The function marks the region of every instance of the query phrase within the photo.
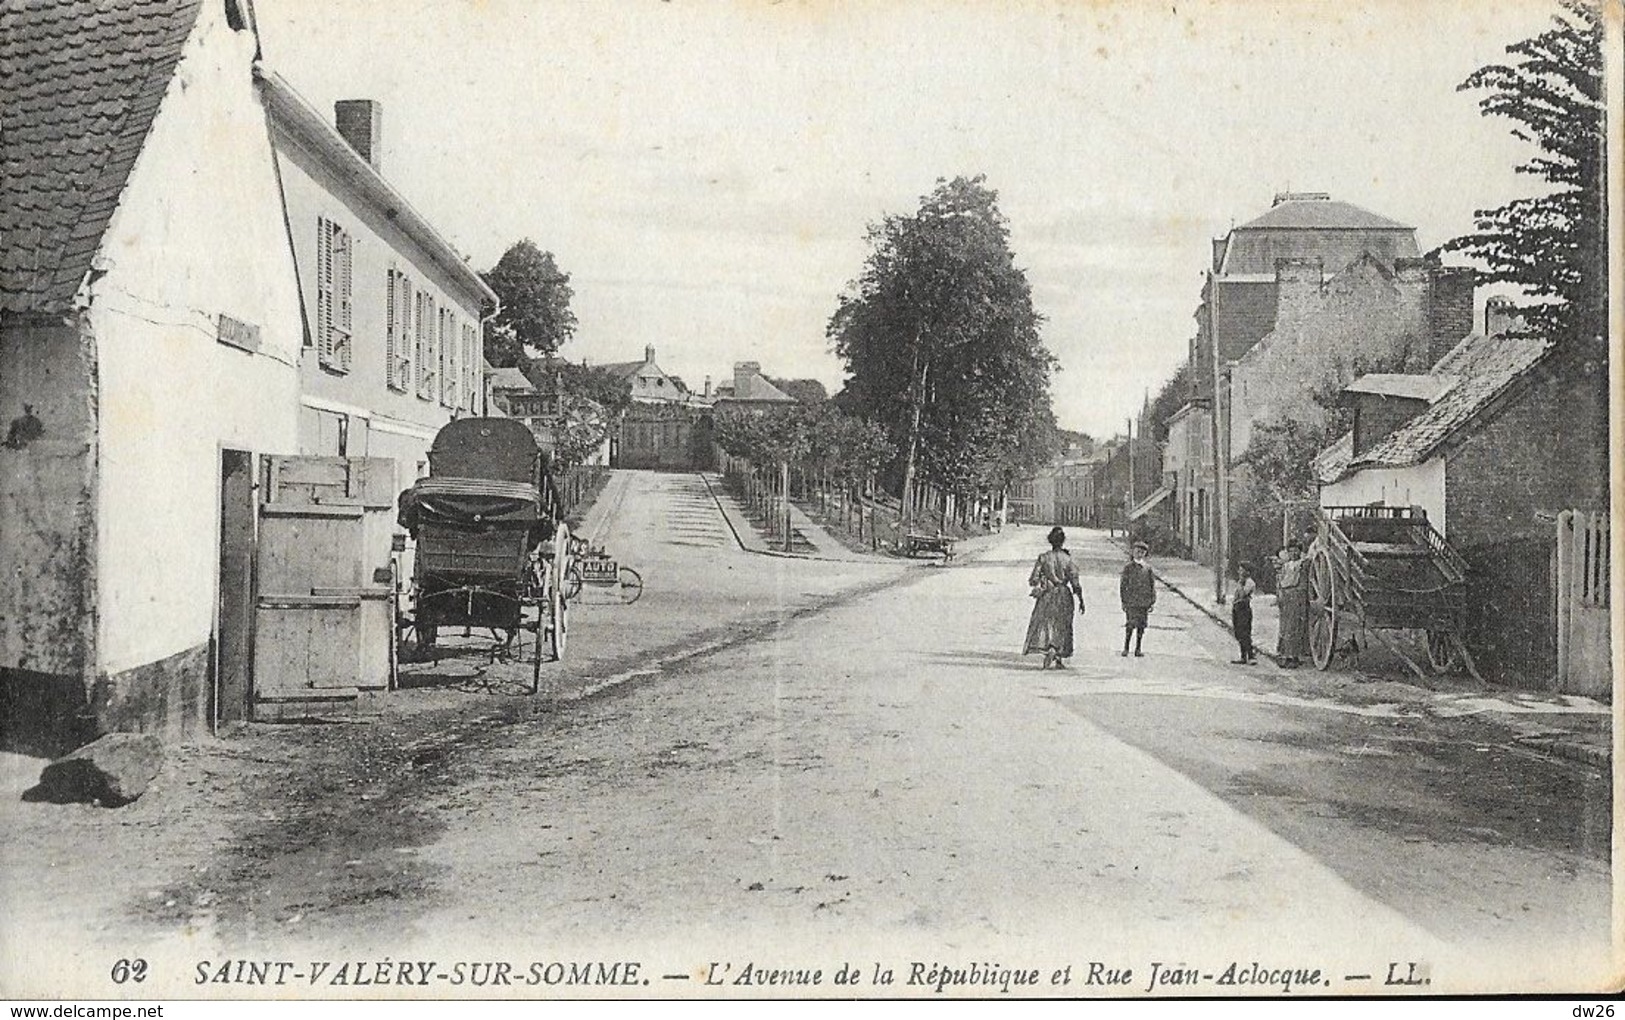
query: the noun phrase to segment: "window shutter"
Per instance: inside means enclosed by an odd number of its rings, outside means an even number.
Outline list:
[[[429,368],[429,359],[424,357],[423,334],[423,291],[418,291],[413,296],[413,355],[418,361],[418,396],[423,396],[424,376]]]
[[[409,389],[412,384],[412,338],[411,334],[412,322],[411,287],[405,275],[397,272],[398,328],[396,375],[398,388],[404,391]]]
[[[425,369],[425,386],[420,396],[431,401],[436,398],[439,377],[438,372],[439,357],[438,344],[438,314],[435,300],[432,294],[424,295]]]
[[[332,239],[330,222],[324,218],[318,217],[318,239],[316,259],[317,292],[315,334],[314,340],[320,364],[327,365],[331,359],[332,289]]]
[[[347,373],[351,367],[351,358],[353,327],[352,257],[353,239],[348,232],[334,225],[334,300],[337,320],[332,343],[333,368]]]
[[[446,309],[442,320],[443,332],[442,338],[443,356],[442,403],[449,407],[455,408],[456,404],[457,373],[455,325],[455,314],[453,310]]]
[[[463,339],[465,363],[465,393],[467,405],[470,411],[476,414],[480,413],[478,396],[479,392],[478,380],[479,364],[475,349],[474,336],[474,328],[470,323],[463,326],[464,335]]]
[[[397,272],[391,267],[386,274],[386,348],[385,352],[386,366],[386,385],[392,389],[398,388],[398,340],[397,335],[398,325],[397,316],[398,312],[396,290]]]

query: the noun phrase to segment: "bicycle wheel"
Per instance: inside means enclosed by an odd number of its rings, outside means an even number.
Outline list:
[[[624,604],[632,604],[640,597],[643,587],[643,581],[638,572],[629,567],[621,566],[618,572],[618,583],[621,599]]]

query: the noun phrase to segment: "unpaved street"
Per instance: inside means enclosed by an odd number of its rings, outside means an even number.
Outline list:
[[[195,961],[231,957],[512,961],[641,960],[644,994],[671,994],[744,966],[864,968],[863,994],[929,994],[931,988],[869,986],[872,963],[887,963],[904,983],[910,961],[1068,968],[1075,983],[1037,994],[1109,994],[1119,987],[1084,983],[1090,962],[1135,973],[1131,991],[1146,991],[1152,964],[1209,981],[1237,960],[1323,972],[1321,992],[1379,992],[1389,964],[1421,962],[1434,990],[1568,987],[1607,951],[1609,788],[1599,773],[1508,748],[1486,721],[1437,718],[1381,691],[1260,667],[1236,667],[1226,634],[1168,592],[1159,600],[1144,659],[1118,658],[1117,548],[1097,533],[1074,534],[1088,608],[1069,670],[1044,672],[1018,652],[1026,618],[1025,577],[1042,532],[1010,528],[951,566],[802,561],[743,553],[697,476],[621,473],[584,526],[644,573],[647,591],[635,606],[579,605],[567,664],[546,667],[557,700],[514,695],[529,666],[453,660],[427,668],[365,721],[261,728],[219,743],[180,749],[149,796],[121,811],[8,803],[5,895],[40,926],[27,943],[8,932],[8,981],[30,980],[18,966],[66,931],[99,931],[73,964],[82,976],[103,972],[113,946],[170,961],[154,982],[182,994],[248,994],[248,988],[193,986]],[[496,984],[483,994],[545,994],[551,985]],[[469,993],[442,983],[426,994]]]

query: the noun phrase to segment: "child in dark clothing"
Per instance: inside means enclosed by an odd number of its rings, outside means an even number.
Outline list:
[[[1240,657],[1235,664],[1257,664],[1256,651],[1252,639],[1253,615],[1251,605],[1251,600],[1256,590],[1256,585],[1247,566],[1239,566],[1239,577],[1237,590],[1232,603],[1232,622],[1234,635],[1239,645]]]
[[[1142,644],[1150,610],[1156,599],[1154,575],[1146,562],[1149,547],[1143,542],[1135,542],[1131,560],[1123,569],[1120,580],[1120,596],[1125,615],[1125,636],[1121,656],[1128,656],[1131,636],[1135,656],[1143,656]]]

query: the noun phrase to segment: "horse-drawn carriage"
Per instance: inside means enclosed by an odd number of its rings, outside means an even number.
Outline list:
[[[1462,638],[1466,612],[1466,563],[1431,525],[1420,508],[1373,506],[1322,507],[1317,514],[1317,536],[1310,549],[1310,587],[1309,646],[1314,665],[1325,671],[1336,653],[1355,649],[1366,634],[1385,644],[1421,677],[1425,672],[1398,643],[1388,639],[1383,631],[1404,630],[1425,633],[1428,664],[1438,673],[1460,666],[1479,676]]]
[[[539,690],[541,662],[563,658],[568,629],[565,577],[569,568],[570,538],[548,460],[523,422],[504,418],[464,418],[449,423],[437,434],[429,452],[430,473],[400,495],[398,521],[416,540],[410,591],[402,595],[396,610],[398,648],[407,654],[436,655],[444,631],[459,628],[469,636],[476,630],[489,632],[491,659],[509,657],[521,632],[533,634],[533,693]]]

